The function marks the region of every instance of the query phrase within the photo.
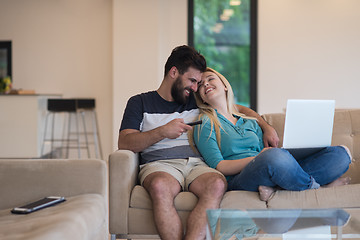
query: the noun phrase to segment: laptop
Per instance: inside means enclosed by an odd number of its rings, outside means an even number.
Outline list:
[[[331,146],[333,128],[335,105],[335,100],[307,100],[289,99],[287,103],[284,132],[283,143],[283,148],[287,150],[297,159],[302,159],[321,150],[326,147]]]

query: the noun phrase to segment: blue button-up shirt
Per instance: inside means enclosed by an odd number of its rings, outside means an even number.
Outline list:
[[[217,113],[218,118],[222,128],[220,128],[221,136],[221,142],[220,144],[221,148],[219,148],[216,137],[215,128],[211,129],[210,119],[205,114],[202,119],[203,123],[200,125],[194,127],[194,141],[199,151],[208,165],[213,168],[216,168],[219,163],[223,160],[229,160],[240,159],[248,157],[252,157],[258,155],[264,147],[263,142],[263,136],[262,131],[256,120],[234,116],[238,118],[238,119],[235,125],[224,117],[222,114]],[[228,181],[231,177],[227,177]]]

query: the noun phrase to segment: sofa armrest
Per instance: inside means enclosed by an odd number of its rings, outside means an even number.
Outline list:
[[[107,176],[106,163],[104,160],[86,159],[1,159],[0,162],[0,209],[10,208],[48,196],[63,196],[68,197],[83,194],[92,193],[101,194],[106,200],[107,196]]]
[[[139,160],[138,155],[131,151],[125,150],[119,150],[109,155],[109,226],[111,234],[127,234],[128,228],[128,210],[130,202],[131,191],[137,183]]]

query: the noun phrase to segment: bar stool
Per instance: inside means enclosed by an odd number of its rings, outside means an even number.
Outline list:
[[[82,117],[86,142],[87,140],[87,135],[92,133],[94,141],[93,143],[95,150],[95,154],[96,158],[103,157],[101,145],[100,141],[98,124],[97,117],[95,109],[95,99],[91,98],[78,98],[76,99],[77,105],[77,111],[80,112]],[[92,132],[88,132],[86,128],[85,116],[86,112],[90,112],[90,118],[92,122]],[[87,142],[87,145],[92,144]],[[89,153],[89,149],[88,147],[88,151]]]
[[[41,155],[44,156],[44,150],[46,142],[50,142],[50,152],[49,157],[54,158],[54,143],[59,142],[62,144],[58,149],[60,149],[62,154],[63,149],[66,148],[66,158],[69,158],[69,149],[74,148],[78,149],[78,158],[81,158],[81,149],[86,149],[87,151],[88,158],[90,158],[90,150],[89,145],[94,144],[96,158],[102,157],[102,152],[95,109],[95,99],[74,99],[48,99],[48,107],[47,105],[48,112],[45,121],[45,127],[42,147],[41,150]],[[60,113],[64,113],[67,114],[67,132],[65,135],[66,121],[64,116],[63,124],[64,123],[62,138],[55,138],[55,130],[57,129],[55,123],[55,116]],[[87,131],[86,117],[85,113],[89,111],[91,113],[92,127],[92,132]],[[52,116],[51,137],[47,138],[48,123],[50,115]],[[93,134],[94,142],[90,143],[88,139],[88,134]],[[75,131],[72,131],[72,117],[75,117]],[[82,129],[79,128],[79,116],[81,116],[82,122]],[[81,142],[81,136],[84,136],[85,142]],[[75,134],[75,138],[71,137]],[[74,141],[76,144],[73,146]]]

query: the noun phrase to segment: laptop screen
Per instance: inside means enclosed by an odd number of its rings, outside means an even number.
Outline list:
[[[290,99],[287,103],[285,122],[283,145],[284,148],[309,148],[326,147],[331,145],[335,106],[335,100],[302,100]]]

